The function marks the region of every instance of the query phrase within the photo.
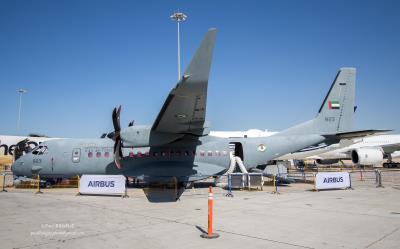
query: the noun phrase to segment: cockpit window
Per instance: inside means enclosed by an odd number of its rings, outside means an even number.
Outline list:
[[[32,151],[32,154],[37,155],[41,155],[46,154],[48,149],[47,146],[43,146],[41,145],[37,147]]]
[[[33,153],[34,152],[39,149],[39,145],[35,147],[34,147],[31,152]]]

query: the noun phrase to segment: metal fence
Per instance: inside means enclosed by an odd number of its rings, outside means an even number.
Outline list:
[[[15,188],[28,189],[34,189],[38,188],[39,181],[40,183],[40,188],[77,188],[78,186],[78,177],[75,177],[67,179],[62,179],[61,181],[57,181],[51,182],[41,179],[36,176],[32,178],[22,179],[21,179],[14,182],[14,186]]]
[[[349,172],[352,185],[353,188],[374,187],[379,187],[387,185],[390,186],[400,187],[400,169],[387,169],[383,168],[377,169],[370,168],[364,169],[342,168],[320,168],[314,171],[306,170],[302,171],[298,170],[290,170],[288,173],[288,177],[295,180],[295,182],[306,183],[314,184],[314,175],[319,172]]]
[[[351,184],[353,188],[372,187],[376,187],[378,183],[377,178],[379,171],[371,170],[364,170],[360,170],[350,171]]]
[[[400,169],[389,169],[385,170],[382,170],[381,173],[381,177],[382,185],[385,186],[390,186],[395,187],[400,189]]]
[[[400,169],[389,169],[381,168],[379,169],[358,169],[354,170],[350,169],[342,169],[341,171],[349,172],[352,186],[354,188],[389,187],[400,188]],[[51,184],[51,186],[46,186],[46,181],[40,180],[37,178],[23,180],[15,182],[14,187],[16,188],[37,189],[40,182],[40,188],[77,188],[79,184],[78,176],[70,179],[64,179],[56,183]],[[210,176],[210,178],[194,184],[188,187],[194,189],[207,187],[211,185],[221,187],[221,191],[228,189],[228,176],[223,176],[217,177],[217,180]],[[314,184],[316,171],[305,171],[289,170],[288,177],[295,180],[294,184],[299,183]],[[264,189],[268,189],[274,186],[273,178],[263,177]],[[177,187],[176,184],[172,184],[163,185],[161,189],[173,189]],[[339,170],[335,171],[331,169],[325,170],[319,169],[319,172],[338,172]],[[5,182],[7,176],[0,180],[0,185]],[[243,190],[252,189],[247,186],[242,188]],[[10,187],[9,184],[4,184],[5,187]],[[145,186],[138,185],[137,187],[144,188]],[[281,183],[277,177],[277,184]]]

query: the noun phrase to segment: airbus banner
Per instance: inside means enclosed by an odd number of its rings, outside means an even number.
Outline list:
[[[334,189],[349,188],[351,187],[350,174],[347,172],[324,172],[320,173],[317,173],[315,177],[315,188],[318,189]]]
[[[79,186],[79,193],[84,194],[117,195],[124,195],[125,193],[126,187],[125,183],[126,179],[124,175],[82,175],[80,179]]]

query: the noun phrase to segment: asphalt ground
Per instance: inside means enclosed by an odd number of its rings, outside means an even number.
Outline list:
[[[201,238],[202,231],[207,230],[208,188],[187,189],[178,202],[154,203],[149,202],[141,189],[128,189],[129,198],[105,196],[75,196],[76,189],[45,189],[43,194],[34,194],[34,189],[10,189],[5,193],[0,193],[0,248],[170,248],[354,248],[400,248],[400,184],[392,183],[382,188],[376,188],[374,182],[360,181],[353,190],[312,191],[312,185],[299,183],[277,188],[281,194],[271,194],[272,186],[265,186],[263,191],[234,191],[234,197],[225,197],[226,191],[219,188],[214,188],[214,231],[220,235],[218,239],[209,240]]]

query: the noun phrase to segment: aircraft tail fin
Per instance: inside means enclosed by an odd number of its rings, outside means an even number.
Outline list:
[[[333,134],[350,131],[352,130],[353,123],[356,79],[356,68],[341,68],[337,74],[332,84],[319,109],[317,116],[313,119],[290,128],[282,132],[288,134]]]
[[[353,117],[355,102],[356,68],[341,68],[337,74],[320,108],[317,116],[315,120],[316,129],[320,132],[331,132],[329,133],[350,131],[353,126]]]

